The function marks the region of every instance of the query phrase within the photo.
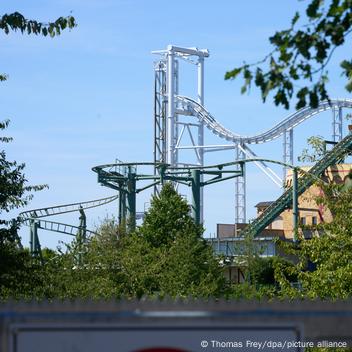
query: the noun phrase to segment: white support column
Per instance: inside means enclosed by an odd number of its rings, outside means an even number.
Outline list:
[[[198,74],[197,99],[200,104],[204,107],[204,57],[200,56],[198,59]],[[198,145],[203,146],[204,144],[204,125],[201,121],[198,128]],[[202,225],[204,218],[203,220],[204,202],[204,191],[202,186],[200,192],[200,222]],[[198,149],[199,159],[200,165],[203,166],[204,164],[204,149]],[[203,182],[203,175],[201,175],[200,182]]]
[[[176,147],[179,136],[179,123],[178,125],[179,120],[179,116],[176,112],[178,107],[176,106],[175,105],[176,111],[174,109],[174,136],[173,145],[174,163],[176,167],[179,161],[179,152],[177,148]],[[176,97],[179,93],[179,62],[175,58],[174,63],[174,87],[175,95]]]
[[[174,53],[171,45],[168,47],[167,64],[167,92],[168,100],[167,107],[168,105],[167,112],[167,163],[168,163],[174,166],[174,123],[175,101],[174,90],[175,86],[174,81]]]
[[[293,153],[293,129],[289,129],[291,130],[285,130],[285,131],[283,135],[283,162],[287,164],[293,165],[294,158]],[[283,168],[283,183],[285,184],[288,169],[285,165]]]
[[[342,140],[342,125],[343,121],[342,114],[342,108],[337,106],[334,106],[332,110],[332,138],[334,142],[338,142]]]
[[[245,163],[243,167],[244,169],[244,175],[241,177],[236,177],[235,180],[235,224],[242,223],[246,223],[246,182],[245,167]],[[244,148],[236,147],[236,159],[237,161],[245,159]],[[240,165],[238,165],[236,170],[240,170]]]

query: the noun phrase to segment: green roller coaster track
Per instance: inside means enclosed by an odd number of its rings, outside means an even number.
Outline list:
[[[323,158],[316,163],[308,172],[299,177],[296,183],[295,177],[298,173],[294,173],[293,185],[290,187],[273,203],[259,216],[241,232],[240,236],[245,236],[250,234],[256,236],[262,232],[270,223],[294,202],[297,203],[297,197],[302,194],[306,190],[316,181],[315,177],[319,177],[328,167],[341,162],[352,150],[352,134],[350,134],[342,140],[331,150],[326,153]]]
[[[33,255],[41,257],[41,247],[38,234],[38,229],[41,229],[77,237],[81,241],[85,243],[87,236],[96,234],[95,232],[87,229],[86,224],[86,216],[84,210],[107,204],[116,200],[118,196],[112,196],[95,200],[54,206],[30,210],[20,213],[17,220],[21,224],[26,225],[30,227],[30,250]],[[42,219],[49,216],[54,216],[62,214],[70,213],[73,212],[80,212],[79,220],[80,224],[78,226]]]
[[[19,221],[24,224],[30,226],[31,238],[30,242],[31,252],[36,255],[40,255],[41,250],[38,234],[38,229],[42,229],[75,236],[85,242],[87,235],[96,234],[86,228],[86,219],[84,210],[119,200],[119,223],[127,225],[127,232],[133,231],[136,225],[136,219],[139,215],[136,211],[136,195],[146,189],[160,185],[167,181],[177,182],[191,187],[192,198],[191,211],[194,219],[198,224],[200,220],[200,188],[216,183],[242,176],[245,163],[260,161],[284,165],[293,169],[293,184],[256,219],[239,233],[239,237],[252,236],[257,236],[278,216],[286,209],[292,207],[293,213],[293,230],[297,230],[298,206],[298,197],[318,179],[326,168],[341,162],[352,150],[352,135],[351,133],[330,150],[307,172],[300,172],[300,178],[298,174],[301,168],[272,160],[255,158],[221,164],[199,167],[170,168],[167,164],[157,164],[148,162],[107,164],[97,166],[92,169],[98,176],[98,182],[119,192],[118,195],[97,200],[43,208],[22,212],[19,216]],[[42,219],[42,218],[76,211],[80,212],[80,225],[76,226]],[[137,173],[137,167],[152,166],[158,169],[157,174]],[[137,188],[137,181],[146,181],[151,183]],[[239,169],[233,167],[240,165]]]
[[[98,182],[104,186],[111,188],[119,192],[119,223],[127,225],[127,232],[134,231],[136,224],[136,195],[141,192],[149,188],[164,184],[167,181],[176,182],[191,187],[192,197],[191,211],[194,219],[198,224],[200,221],[200,188],[216,183],[227,180],[243,175],[243,162],[232,163],[202,167],[193,167],[171,168],[168,164],[145,162],[138,162],[136,163],[118,163],[95,166],[92,170],[98,174]],[[157,174],[153,174],[137,173],[137,167],[152,166],[158,170]],[[149,184],[138,187],[137,181],[149,181]],[[240,164],[240,170],[226,169],[232,167],[236,164]],[[205,177],[201,183],[202,175]]]

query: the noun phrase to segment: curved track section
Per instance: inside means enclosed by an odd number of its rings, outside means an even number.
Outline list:
[[[80,227],[67,224],[45,220],[36,220],[36,223],[39,229],[65,234],[67,235],[76,236],[79,231],[82,230]],[[85,233],[88,235],[92,235],[97,234],[96,232],[86,229],[85,228]],[[26,219],[22,222],[26,225],[29,226],[31,225],[31,220],[33,219]]]
[[[59,205],[51,207],[35,209],[23,212],[19,214],[20,219],[40,218],[44,217],[57,215],[66,213],[78,211],[81,209],[87,209],[96,207],[104,205],[116,200],[119,196],[113,196],[100,199],[64,205]]]
[[[299,196],[315,182],[315,177],[319,177],[324,171],[328,167],[342,161],[344,157],[352,152],[352,134],[349,134],[332,149],[326,153],[324,157],[317,162],[309,171],[309,172],[298,178],[297,195]],[[243,230],[241,231],[240,236],[244,236],[250,234],[257,236],[259,234],[279,215],[292,204],[293,192],[293,187],[291,186],[274,202],[270,205],[254,220]]]
[[[177,100],[185,111],[194,116],[204,123],[206,127],[219,137],[235,143],[239,143],[256,144],[268,142],[279,137],[286,131],[291,129],[317,114],[333,108],[352,108],[352,99],[334,99],[329,102],[328,101],[324,101],[319,104],[318,108],[314,109],[308,107],[301,109],[290,115],[267,131],[251,136],[243,136],[233,132],[223,126],[200,104],[194,100],[184,96],[177,96]]]
[[[109,197],[103,198],[95,200],[56,206],[44,208],[35,209],[23,212],[19,214],[19,221],[25,225],[30,226],[32,221],[35,221],[38,227],[38,228],[46,230],[65,234],[75,236],[82,228],[77,226],[56,222],[48,220],[41,220],[40,218],[62,214],[83,210],[92,208],[104,205],[114,201],[119,197],[117,196],[111,196]],[[86,229],[85,228],[85,232],[90,235],[91,234],[96,234],[96,232]]]

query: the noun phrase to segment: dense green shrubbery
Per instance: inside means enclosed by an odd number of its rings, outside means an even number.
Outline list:
[[[145,218],[143,225],[127,236],[114,220],[105,220],[99,228],[98,233],[82,246],[76,240],[66,246],[65,251],[43,250],[44,265],[40,265],[37,259],[31,258],[29,252],[13,245],[5,248],[12,254],[5,255],[1,271],[0,298],[5,299],[10,297],[19,298],[107,298],[176,297],[221,297],[229,299],[312,298],[334,299],[351,297],[352,291],[352,237],[350,233],[352,226],[351,212],[346,208],[352,204],[352,191],[333,190],[334,199],[329,199],[328,192],[322,201],[331,208],[335,215],[334,221],[330,224],[322,225],[324,236],[310,240],[301,239],[298,245],[281,243],[283,250],[297,258],[297,265],[281,258],[261,258],[255,253],[251,252],[251,257],[247,257],[246,284],[232,284],[225,281],[220,263],[202,236],[203,229],[191,219],[187,203],[177,193],[170,184],[166,184],[161,192],[160,196],[153,197],[150,209]],[[308,260],[315,264],[316,269],[312,271],[307,270]]]

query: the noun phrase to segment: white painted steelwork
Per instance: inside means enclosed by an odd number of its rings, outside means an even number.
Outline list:
[[[331,108],[333,112],[332,133],[333,141],[340,141],[342,137],[342,108],[352,108],[352,99],[335,99],[321,102],[316,109],[305,107],[288,116],[271,128],[263,132],[247,136],[236,133],[220,124],[204,106],[204,59],[210,55],[207,49],[185,48],[169,45],[166,50],[155,51],[151,53],[163,55],[158,65],[164,65],[167,89],[165,94],[159,93],[164,89],[155,90],[155,95],[159,97],[159,106],[167,106],[167,119],[162,120],[161,114],[154,114],[155,126],[164,126],[164,130],[158,134],[166,136],[164,140],[154,138],[154,150],[158,150],[158,157],[154,160],[158,162],[165,162],[175,166],[189,165],[204,166],[204,154],[208,152],[222,151],[235,148],[236,161],[246,156],[252,158],[257,156],[247,145],[252,144],[259,144],[269,142],[283,135],[283,163],[292,165],[294,160],[293,149],[293,129],[300,124],[312,117]],[[178,91],[178,59],[197,65],[197,95],[195,99],[181,95]],[[246,191],[245,176],[235,179],[236,186],[235,207],[235,223],[246,222]],[[282,180],[269,166],[262,162],[255,163],[278,187],[282,187],[287,171],[284,167]],[[227,145],[207,145],[204,139],[204,127],[206,127],[215,135],[231,143]],[[195,161],[186,163],[179,158],[179,151],[188,150],[194,150]],[[181,121],[178,116],[193,117],[197,118],[197,122],[186,120]],[[187,136],[191,142],[191,145],[182,145],[182,140]],[[203,221],[203,189],[201,199],[201,221]],[[156,77],[161,73],[156,70]]]
[[[328,101],[324,101],[319,104],[318,108],[314,109],[307,107],[300,110],[290,115],[267,131],[250,136],[244,136],[236,133],[224,127],[200,104],[196,101],[188,97],[178,95],[177,100],[181,101],[183,108],[203,122],[208,129],[213,133],[219,137],[235,143],[258,144],[268,142],[273,140],[284,134],[284,132],[292,129],[306,120],[324,111],[334,108],[352,108],[352,99],[334,99],[329,102]]]
[[[342,140],[342,127],[343,123],[342,112],[342,108],[339,106],[334,106],[332,110],[332,127],[333,133],[332,138],[334,142],[338,142]]]
[[[235,224],[242,223],[246,223],[246,174],[245,169],[246,171],[246,166],[244,163],[243,168],[243,176],[237,177],[235,179],[235,217],[236,221]],[[246,159],[245,150],[243,146],[239,144],[236,149],[236,160],[242,160]],[[240,165],[236,165],[237,171],[240,171],[241,168]]]
[[[185,110],[179,109],[178,90],[178,80],[179,68],[178,59],[184,60],[197,66],[197,101],[202,107],[204,104],[204,58],[209,56],[208,50],[195,48],[185,48],[169,45],[166,50],[153,51],[152,53],[162,55],[162,59],[155,65],[155,73],[156,81],[160,82],[160,66],[165,68],[166,83],[158,83],[158,87],[155,88],[155,101],[158,105],[154,111],[154,122],[155,130],[160,135],[167,136],[163,142],[161,138],[154,137],[154,161],[168,163],[173,167],[181,165],[178,158],[179,152],[178,148],[184,135],[188,135],[193,146],[204,144],[204,124],[201,120],[196,124],[185,121],[180,121],[179,116],[181,115],[190,116]],[[204,166],[204,150],[201,148],[194,148],[196,160],[194,165],[199,166]],[[201,209],[200,221],[203,222],[203,189],[201,189],[200,197]],[[166,120],[164,123],[160,107],[164,104],[166,107]],[[163,91],[162,84],[166,86],[166,93],[162,96],[160,92]],[[159,128],[164,125],[164,131]]]

